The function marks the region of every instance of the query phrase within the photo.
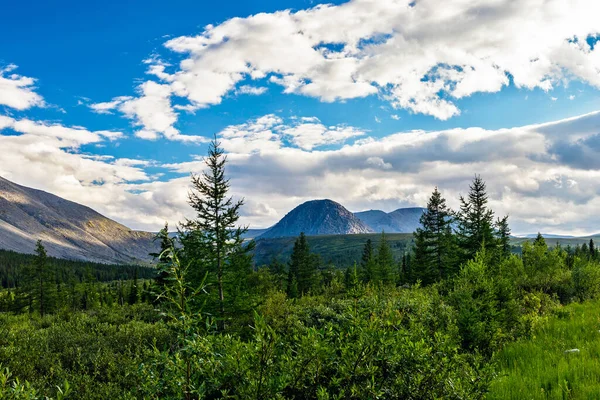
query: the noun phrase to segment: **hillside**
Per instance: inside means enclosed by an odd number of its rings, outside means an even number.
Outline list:
[[[340,268],[352,266],[354,262],[360,262],[363,249],[367,239],[371,239],[376,249],[382,235],[370,233],[370,234],[338,235],[307,236],[307,238],[311,251],[319,255],[325,264],[332,264]],[[296,237],[283,237],[279,238],[259,239],[256,243],[256,248],[254,252],[255,264],[259,266],[267,264],[274,259],[284,263],[288,262]],[[397,233],[395,234],[386,234],[386,239],[389,243],[396,260],[401,260],[402,254],[414,244],[412,234]]]
[[[152,259],[148,254],[155,250],[152,233],[134,231],[114,221],[103,216],[90,208],[61,198],[46,192],[21,186],[0,177],[0,248],[23,253],[30,253],[34,250],[36,240],[41,239],[49,255],[54,257],[108,263],[132,263],[147,262]]]
[[[291,211],[269,230],[257,238],[297,237],[303,231],[307,236],[319,235],[336,235],[369,233],[374,231],[367,226],[354,215],[340,204],[331,200],[313,200],[304,203],[298,206]]]
[[[420,225],[420,218],[425,209],[418,207],[412,208],[401,208],[389,213],[379,210],[371,210],[354,213],[354,215],[362,221],[366,225],[376,232],[397,233],[413,233]]]

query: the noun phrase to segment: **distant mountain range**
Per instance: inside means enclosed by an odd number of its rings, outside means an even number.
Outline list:
[[[43,191],[33,189],[18,185],[0,177],[0,248],[23,253],[33,253],[37,239],[42,241],[49,255],[55,257],[109,263],[138,263],[151,261],[150,253],[155,251],[157,244],[153,242],[154,235],[146,232],[134,231],[114,221],[103,216],[90,208],[61,198]]]
[[[279,222],[258,237],[259,239],[283,237],[297,236],[302,232],[309,236],[322,235],[337,235],[367,233],[374,232],[373,229],[364,224],[362,221],[340,204],[331,200],[312,200],[299,205],[282,218]]]
[[[378,233],[384,231],[388,233],[411,233],[420,225],[419,220],[424,210],[423,208],[402,208],[389,213],[378,210],[374,210],[352,213],[340,204],[331,200],[326,199],[308,201],[296,207],[286,215],[276,224],[261,234],[253,236],[258,239],[262,239],[297,236],[302,232],[309,236],[357,234],[368,233]]]
[[[372,210],[354,213],[360,220],[376,232],[380,232],[384,231],[388,233],[413,233],[420,225],[420,219],[425,209],[418,207],[412,208],[401,208],[389,213],[378,210]]]

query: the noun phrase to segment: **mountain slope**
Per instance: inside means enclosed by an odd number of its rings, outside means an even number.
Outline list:
[[[412,208],[401,208],[388,213],[378,210],[372,210],[354,213],[354,215],[362,221],[366,225],[375,231],[378,232],[384,231],[388,233],[413,233],[420,225],[420,218],[425,209],[418,207]]]
[[[275,225],[266,232],[259,236],[259,238],[270,238],[296,236],[303,232],[307,235],[331,235],[350,234],[367,233],[374,232],[349,211],[340,204],[330,200],[313,200],[304,203],[298,206],[291,211]]]
[[[0,177],[0,248],[29,254],[34,250],[36,240],[41,239],[49,255],[56,257],[100,262],[119,263],[133,263],[152,260],[149,253],[155,250],[152,233],[133,231],[85,206],[69,201],[48,193],[18,185]]]

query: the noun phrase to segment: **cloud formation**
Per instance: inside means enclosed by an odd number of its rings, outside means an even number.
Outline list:
[[[441,3],[437,0],[352,0],[340,5],[321,5],[305,10],[262,13],[244,18],[233,18],[217,25],[207,25],[199,35],[173,38],[165,43],[166,48],[185,57],[176,68],[156,57],[145,61],[149,64],[148,73],[162,82],[161,96],[164,127],[157,128],[133,107],[121,109],[129,118],[136,115],[144,130],[166,133],[176,118],[166,98],[171,95],[185,98],[189,101],[188,110],[219,104],[225,96],[239,85],[238,93],[260,94],[264,91],[247,83],[263,79],[283,87],[283,92],[313,97],[326,103],[378,94],[395,107],[445,120],[461,113],[455,101],[475,93],[498,92],[512,81],[517,88],[551,90],[556,85],[575,79],[600,88],[600,50],[594,45],[600,32],[600,3],[586,0],[486,0],[475,2],[452,0]],[[142,99],[147,96],[145,88],[141,87]]]
[[[18,110],[24,110],[36,106],[45,106],[43,98],[35,92],[35,79],[13,73],[12,72],[18,67],[12,64],[0,69],[0,104]]]
[[[252,200],[253,208],[276,211],[268,213],[246,213],[244,221],[255,226],[269,226],[302,201],[318,198],[332,198],[354,211],[377,208],[389,211],[404,206],[424,206],[434,186],[439,186],[451,205],[457,207],[459,194],[465,194],[474,175],[481,174],[488,184],[492,207],[500,214],[509,214],[515,232],[549,231],[563,233],[588,233],[595,232],[598,221],[588,216],[600,214],[600,166],[596,160],[600,159],[600,112],[555,122],[508,129],[490,130],[479,128],[457,129],[430,132],[420,131],[401,132],[380,138],[364,138],[339,148],[318,151],[300,147],[291,142],[282,142],[279,134],[267,128],[285,122],[271,115],[249,122],[243,129],[224,130],[219,136],[229,153],[228,171],[235,194]],[[203,170],[201,158],[188,162],[164,165],[168,169],[185,174]],[[253,132],[253,126],[263,126]],[[233,137],[237,138],[234,144],[229,141]]]

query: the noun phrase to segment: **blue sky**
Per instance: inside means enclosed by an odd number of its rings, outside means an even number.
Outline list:
[[[230,156],[233,193],[248,200],[243,221],[255,227],[269,226],[299,202],[313,198],[334,198],[354,211],[376,207],[389,211],[402,206],[423,205],[435,184],[444,189],[450,201],[465,191],[474,173],[482,173],[489,184],[498,212],[511,214],[516,232],[548,231],[570,233],[596,232],[596,222],[576,217],[583,206],[594,209],[597,199],[595,163],[581,164],[595,155],[595,111],[600,109],[600,55],[595,45],[600,31],[593,5],[585,1],[552,0],[531,17],[538,0],[524,0],[518,7],[508,0],[487,0],[471,6],[462,1],[357,0],[349,2],[278,1],[210,2],[175,1],[113,2],[11,2],[0,19],[0,138],[7,149],[20,149],[10,156],[0,156],[0,174],[19,183],[37,187],[86,204],[136,229],[157,229],[165,219],[173,224],[190,213],[184,201],[189,173],[201,170],[199,159],[206,151],[206,139],[218,134]],[[505,153],[504,159],[471,154],[474,144],[489,152]],[[561,135],[540,133],[539,123],[556,123]],[[516,141],[498,149],[490,142],[503,133]],[[543,198],[548,209],[523,208],[524,203],[536,204]],[[534,147],[523,150],[517,145],[528,138]],[[407,166],[397,158],[409,154],[413,164]],[[510,166],[502,180],[495,173]],[[580,124],[563,120],[575,117]]]

